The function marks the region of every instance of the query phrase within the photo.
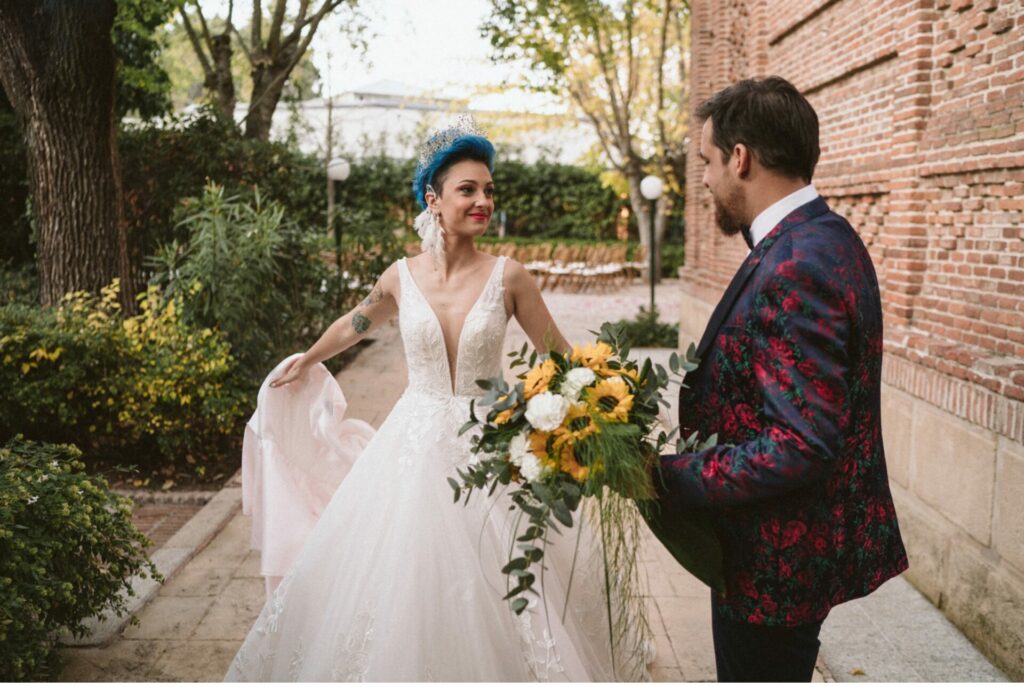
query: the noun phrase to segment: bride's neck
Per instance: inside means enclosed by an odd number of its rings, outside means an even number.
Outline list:
[[[472,237],[446,237],[446,243],[443,262],[435,267],[441,272],[441,276],[445,279],[449,275],[460,271],[475,261],[478,253]]]

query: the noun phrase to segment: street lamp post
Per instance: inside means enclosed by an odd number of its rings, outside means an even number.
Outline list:
[[[649,175],[641,180],[640,187],[641,194],[649,201],[651,208],[650,212],[649,243],[648,247],[649,261],[650,301],[650,312],[653,318],[655,306],[656,255],[655,223],[658,199],[661,195],[663,190],[663,182],[658,176]]]
[[[335,222],[334,195],[334,181],[344,182],[349,176],[351,170],[348,161],[342,158],[334,158],[328,162],[326,170],[327,174],[328,226],[329,230],[333,229],[336,251],[336,264],[338,275],[338,304],[339,310],[343,305],[343,296],[345,284],[342,268],[342,253],[341,226]]]

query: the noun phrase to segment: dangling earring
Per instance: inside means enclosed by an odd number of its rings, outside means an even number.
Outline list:
[[[428,207],[414,220],[414,227],[421,239],[422,251],[433,254],[436,265],[442,261],[445,248],[444,239],[444,230],[439,218],[439,213],[435,213]],[[431,186],[427,184],[426,191],[432,194],[435,193]]]

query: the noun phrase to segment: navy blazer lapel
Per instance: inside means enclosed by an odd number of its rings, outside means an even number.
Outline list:
[[[757,244],[742,264],[730,283],[722,298],[714,310],[696,351],[697,358],[703,360],[722,324],[749,279],[777,239],[789,228],[800,225],[829,211],[827,203],[820,196],[796,209],[788,215]]]
[[[750,253],[737,271],[724,294],[714,310],[695,353],[698,359],[703,360],[724,320],[738,297],[747,281],[761,262],[760,253],[755,250]]]

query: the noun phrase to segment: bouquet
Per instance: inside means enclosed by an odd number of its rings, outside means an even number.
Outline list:
[[[659,408],[669,404],[662,396],[670,381],[669,372],[647,359],[640,365],[629,359],[629,343],[621,326],[604,323],[595,342],[573,348],[570,353],[527,354],[527,346],[510,354],[512,368],[527,367],[511,388],[501,377],[476,381],[487,393],[478,403],[489,408],[483,421],[476,418],[476,400],[470,406],[470,418],[459,433],[479,428],[472,439],[473,460],[449,480],[456,502],[481,489],[492,495],[499,485],[507,487],[517,517],[515,545],[502,571],[508,578],[506,598],[517,615],[529,606],[528,593],[536,594],[537,568],[542,572],[545,547],[550,531],[560,532],[559,527],[572,528],[582,503],[589,503],[603,552],[605,597],[611,622],[611,598],[634,603],[633,615],[643,616],[637,567],[640,518],[646,519],[663,542],[652,482],[661,450],[675,438],[676,430],[666,431],[658,420]],[[720,551],[711,551],[715,544],[703,522],[697,526],[699,560],[682,563],[692,570],[703,565],[710,554],[713,571],[697,576],[712,584],[720,578]],[[668,364],[675,375],[697,368],[693,344],[683,357],[673,353]],[[699,444],[696,435],[676,444],[677,452],[714,445],[715,436]],[[678,548],[668,547],[679,559]],[[685,557],[691,547],[683,545]]]

